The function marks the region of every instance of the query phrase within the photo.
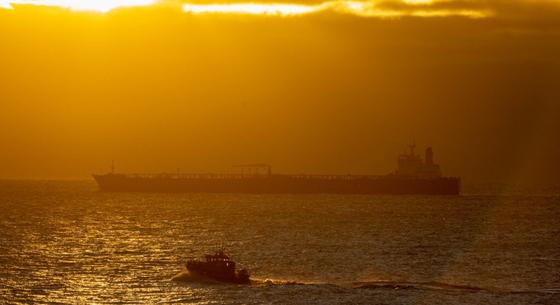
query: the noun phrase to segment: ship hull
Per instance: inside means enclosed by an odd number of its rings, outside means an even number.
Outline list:
[[[302,176],[280,175],[245,177],[177,177],[164,175],[160,176],[135,176],[116,174],[93,175],[101,191],[116,192],[148,192],[171,193],[233,193],[280,194],[284,193],[291,194],[317,194],[321,193],[338,194],[403,194],[438,195],[460,195],[460,179],[453,177],[421,178],[414,177],[384,176]]]
[[[223,274],[211,272],[207,272],[207,271],[189,268],[187,268],[190,274],[200,277],[211,279],[217,281],[226,283],[239,284],[250,284],[250,280],[247,276],[247,278],[241,278],[239,277],[235,274],[229,275],[231,274]]]

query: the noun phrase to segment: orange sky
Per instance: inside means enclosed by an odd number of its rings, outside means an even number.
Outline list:
[[[87,178],[91,172],[105,171],[113,158],[121,171],[203,171],[229,170],[232,164],[268,162],[279,172],[336,173],[387,173],[395,168],[395,157],[413,137],[420,146],[432,145],[445,174],[459,175],[474,181],[482,180],[560,182],[558,159],[560,155],[560,91],[560,5],[558,1],[400,1],[280,1],[251,5],[217,6],[213,1],[161,1],[148,6],[152,1],[93,1],[90,7],[87,1],[0,1],[0,178]]]

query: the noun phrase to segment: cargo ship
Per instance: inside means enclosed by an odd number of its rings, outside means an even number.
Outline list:
[[[439,165],[434,163],[434,156],[432,148],[426,148],[424,159],[419,155],[415,153],[415,145],[408,145],[408,151],[398,157],[397,168],[394,172],[386,175],[307,175],[273,174],[270,165],[264,164],[254,164],[241,166],[245,169],[241,173],[229,174],[183,174],[179,173],[171,174],[128,174],[116,173],[113,168],[109,174],[92,175],[102,191],[117,192],[215,193],[232,193],[279,194],[283,193],[294,194],[315,194],[319,193],[342,194],[409,194],[432,195],[459,195],[461,186],[460,178],[443,176]]]

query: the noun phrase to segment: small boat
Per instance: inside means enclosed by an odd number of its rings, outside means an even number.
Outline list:
[[[230,259],[230,257],[226,254],[222,248],[213,254],[207,254],[204,261],[193,259],[195,260],[187,260],[186,267],[189,273],[204,276],[218,281],[239,284],[246,284],[250,283],[250,273],[245,268],[236,272],[236,263]]]

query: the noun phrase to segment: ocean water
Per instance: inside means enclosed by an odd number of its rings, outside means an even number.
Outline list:
[[[560,304],[560,196],[553,191],[542,194],[519,192],[511,194],[467,194],[459,197],[308,195],[162,194],[118,194],[97,192],[94,182],[16,182],[0,181],[0,304],[398,304]],[[224,246],[238,263],[251,271],[254,282],[250,286],[223,284],[184,276],[184,281],[171,280],[183,271],[185,261],[211,251],[220,246]]]

